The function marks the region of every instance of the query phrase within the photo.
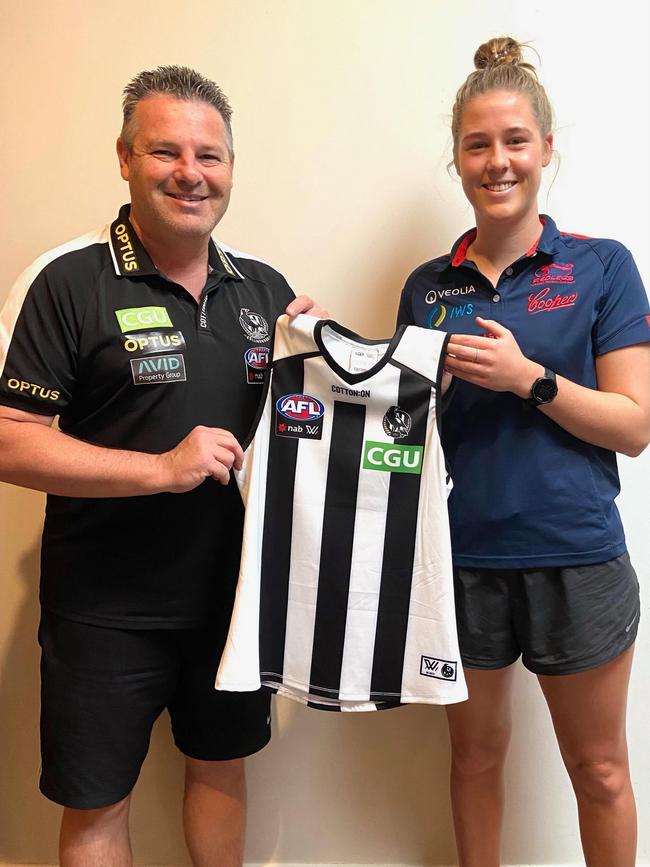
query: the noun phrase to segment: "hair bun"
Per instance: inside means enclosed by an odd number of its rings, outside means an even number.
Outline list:
[[[477,70],[485,69],[492,66],[496,66],[504,64],[521,64],[523,60],[522,45],[514,39],[510,37],[499,37],[491,39],[479,47],[474,56],[474,65]]]

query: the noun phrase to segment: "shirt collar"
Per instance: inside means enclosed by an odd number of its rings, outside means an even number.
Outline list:
[[[556,252],[557,244],[560,234],[554,221],[548,215],[540,215],[540,222],[542,226],[541,234],[529,250],[524,255],[531,258],[538,252],[552,255]],[[468,248],[476,238],[477,230],[473,228],[462,235],[453,246],[450,255],[450,265],[457,268],[465,261]]]
[[[109,245],[115,271],[117,276],[126,277],[160,275],[159,271],[154,264],[139,238],[129,219],[130,211],[130,204],[126,204],[121,207],[117,219],[111,224],[109,235]],[[242,276],[224,251],[210,237],[208,253],[208,262],[211,275],[215,272],[224,274],[236,280],[243,280]]]

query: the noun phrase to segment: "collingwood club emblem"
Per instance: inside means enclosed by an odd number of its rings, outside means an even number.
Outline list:
[[[382,424],[385,434],[390,437],[397,439],[405,438],[409,434],[412,424],[411,415],[396,405],[393,405],[388,409],[383,418]]]
[[[249,339],[258,342],[263,342],[269,340],[269,327],[267,321],[259,314],[247,308],[241,308],[239,318],[239,322],[244,332]]]

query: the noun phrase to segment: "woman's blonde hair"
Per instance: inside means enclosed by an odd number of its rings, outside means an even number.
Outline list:
[[[470,100],[489,91],[496,90],[514,91],[526,95],[538,123],[542,139],[546,137],[553,129],[553,111],[546,93],[537,76],[534,66],[523,59],[523,49],[525,45],[510,37],[497,37],[490,40],[480,46],[474,56],[475,71],[470,74],[457,92],[452,115],[452,131],[454,154],[457,154],[459,133],[463,110]]]

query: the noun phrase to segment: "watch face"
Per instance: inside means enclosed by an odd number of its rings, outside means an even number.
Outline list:
[[[557,395],[557,384],[553,379],[547,378],[539,378],[534,384],[532,391],[532,395],[535,401],[539,403],[546,403],[552,400]]]

